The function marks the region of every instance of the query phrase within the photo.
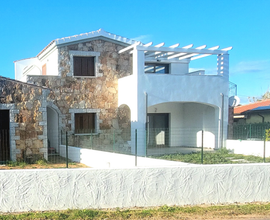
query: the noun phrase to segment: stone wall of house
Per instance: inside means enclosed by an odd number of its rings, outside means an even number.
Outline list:
[[[98,116],[99,134],[94,137],[99,137],[99,143],[110,145],[104,133],[113,133],[113,129],[117,133],[121,130],[117,124],[118,102],[118,79],[131,74],[132,66],[132,58],[128,53],[118,54],[118,51],[125,47],[120,45],[102,40],[94,40],[92,41],[66,46],[59,48],[59,76],[32,76],[28,77],[28,81],[40,86],[45,86],[51,89],[47,101],[53,103],[60,111],[62,115],[60,124],[65,131],[68,131],[69,137],[69,145],[78,145],[78,138],[74,133],[74,113],[83,112],[97,112]],[[98,58],[98,70],[97,77],[72,77],[72,69],[70,51],[86,51],[99,52],[100,56]],[[80,137],[80,146],[85,145],[85,143],[89,141],[90,136],[86,136],[84,137]]]
[[[43,88],[2,77],[0,77],[0,89],[1,93],[0,104],[0,110],[10,110],[10,140],[11,160],[23,160],[29,162],[33,162],[36,160],[47,157],[47,145],[46,130],[43,126],[47,124],[43,114],[46,110],[43,105],[44,105],[43,101],[46,100],[47,90]]]

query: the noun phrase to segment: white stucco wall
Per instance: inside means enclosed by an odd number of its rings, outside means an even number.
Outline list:
[[[138,102],[137,93],[137,84],[136,82],[137,80],[135,75],[129,75],[131,76],[124,77],[119,79],[118,82],[118,107],[124,104],[129,106],[129,107],[131,110],[131,121],[136,121],[137,119],[137,100]]]
[[[40,61],[39,62],[38,58],[35,57],[33,58],[25,59],[17,61],[16,60],[14,64],[15,74],[15,80],[19,80],[25,82],[26,82],[26,74],[24,74],[25,71],[27,72],[31,72],[31,75],[33,72],[33,75],[39,75],[41,74]],[[29,68],[27,67],[32,67],[27,71],[26,70]]]
[[[189,62],[178,63],[174,62],[170,64],[170,74],[183,75],[188,73],[189,71]]]
[[[233,151],[236,154],[251,155],[263,157],[264,151],[264,142],[262,141],[257,141],[239,140],[226,140],[226,148]],[[265,151],[265,155],[266,157],[270,157],[270,142],[266,142]]]
[[[58,49],[55,48],[49,52],[40,59],[37,57],[22,60],[16,61],[15,62],[15,79],[21,81],[26,82],[28,74],[29,75],[42,75],[42,67],[45,63],[46,65],[46,75],[58,75]]]
[[[54,49],[40,60],[41,64],[41,69],[43,65],[46,64],[46,75],[59,75],[58,72],[58,49]],[[32,75],[34,74],[30,74],[28,75]]]
[[[4,170],[0,171],[0,189],[1,193],[0,202],[0,212],[14,212],[31,211],[98,208],[135,207],[143,207],[167,205],[187,205],[210,204],[258,202],[270,202],[270,164],[242,164],[240,165],[210,165],[163,167],[115,169],[57,169],[31,170]]]
[[[95,168],[122,168],[135,167],[135,160],[136,160],[134,155],[129,155],[100,151],[69,146],[68,149],[68,158],[73,161],[82,163],[90,167]],[[137,160],[137,167],[147,167],[151,166],[160,167],[168,166],[187,165],[191,166],[191,164],[180,162],[165,160],[156,159],[144,157],[139,157],[138,155]],[[60,156],[66,158],[66,146],[62,145],[60,147]]]
[[[146,113],[145,93],[148,93],[148,106],[154,106],[158,104],[170,102],[192,102],[206,104],[208,109],[204,110],[205,107],[202,108],[193,106],[188,107],[188,103],[183,111],[186,115],[184,128],[194,127],[198,128],[203,127],[211,130],[205,130],[209,133],[206,133],[211,141],[206,143],[211,148],[215,147],[217,148],[221,146],[220,137],[221,128],[220,130],[222,117],[221,116],[222,98],[221,94],[224,94],[224,101],[223,136],[225,139],[227,136],[228,110],[228,79],[221,76],[211,76],[207,75],[199,76],[175,75],[167,74],[143,74],[138,74],[138,84],[135,83],[136,75],[133,75],[119,80],[119,104],[128,103],[131,110],[132,120],[133,122],[131,126],[132,130],[136,129],[141,130],[145,129]],[[182,145],[191,146],[199,144],[196,134],[199,130],[193,132],[194,139],[193,143],[178,143]],[[145,135],[138,138],[143,143],[139,144],[145,148]],[[144,149],[141,150],[141,155],[144,155]],[[137,102],[137,108],[135,104],[133,104]],[[213,137],[215,141],[213,145]],[[134,89],[134,84],[137,89]],[[174,107],[170,110],[173,111]]]

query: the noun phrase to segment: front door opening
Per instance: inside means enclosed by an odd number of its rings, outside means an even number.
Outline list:
[[[156,148],[167,147],[169,146],[169,113],[149,113],[148,116],[148,136],[147,140],[148,144],[148,147]]]
[[[0,110],[0,164],[2,164],[9,160],[10,160],[10,138],[9,133],[10,125],[9,110]]]

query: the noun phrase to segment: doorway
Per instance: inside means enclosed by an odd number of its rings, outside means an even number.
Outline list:
[[[47,107],[47,127],[48,145],[48,154],[50,155],[59,153],[59,132],[58,128],[59,118],[58,114],[53,108],[49,107]]]
[[[10,117],[9,110],[0,110],[0,164],[4,163],[9,160],[10,160],[10,137],[9,133],[10,127]]]
[[[148,147],[156,148],[167,147],[169,146],[169,113],[149,113],[148,115],[147,113],[148,119]]]

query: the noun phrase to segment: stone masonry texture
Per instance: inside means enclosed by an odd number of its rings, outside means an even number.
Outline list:
[[[47,98],[47,101],[53,103],[60,111],[62,115],[60,124],[62,125],[62,129],[68,132],[69,136],[69,145],[78,145],[81,147],[85,146],[87,141],[89,144],[89,137],[85,136],[75,137],[72,128],[72,123],[73,123],[70,109],[99,109],[99,133],[113,133],[113,129],[118,130],[114,133],[120,134],[118,136],[121,140],[121,137],[117,120],[119,118],[118,107],[118,79],[125,76],[131,75],[132,65],[132,59],[130,55],[126,53],[122,54],[118,54],[118,51],[125,47],[120,45],[102,40],[95,40],[87,42],[70,45],[59,48],[58,63],[59,76],[29,76],[27,81],[39,86],[44,86],[50,89],[50,93]],[[70,58],[70,51],[86,51],[99,52],[97,64],[98,73],[96,73],[97,77],[75,77],[71,75],[72,69]],[[101,134],[94,138],[98,140],[99,146],[112,144],[107,139],[105,134]],[[123,140],[119,142],[123,144]]]
[[[11,118],[9,119],[16,125],[15,130],[15,134],[10,134],[12,135],[11,139],[16,139],[16,155],[12,157],[18,160],[24,160],[26,159],[31,160],[45,157],[41,149],[44,148],[43,143],[43,139],[39,138],[39,136],[42,136],[45,128],[41,125],[43,120],[42,112],[40,110],[44,94],[44,88],[24,83],[18,81],[12,80],[2,77],[0,77],[0,89],[1,93],[0,104],[0,109],[8,109],[8,106],[12,105],[15,107],[12,111],[16,110],[17,114],[10,114]]]

